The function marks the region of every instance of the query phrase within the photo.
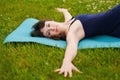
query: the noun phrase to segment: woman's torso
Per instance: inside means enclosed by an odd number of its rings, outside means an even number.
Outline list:
[[[120,5],[119,5],[114,8],[106,12],[97,14],[82,14],[75,17],[75,19],[80,21],[82,23],[84,31],[85,31],[85,37],[88,38],[86,37],[91,37],[99,35],[110,35],[118,37],[120,37]]]
[[[68,32],[66,33],[72,32],[76,34],[76,35],[79,34],[80,35],[80,39],[84,38],[85,37],[85,33],[83,27],[83,26],[80,20],[76,20],[73,16],[68,22],[69,26],[68,24]]]

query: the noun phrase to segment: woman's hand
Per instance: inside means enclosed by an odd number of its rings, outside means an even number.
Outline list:
[[[59,12],[64,12],[69,11],[67,9],[63,8],[57,8],[55,9]]]
[[[63,13],[65,20],[65,22],[69,21],[72,17],[72,16],[68,11],[68,9],[62,8],[56,8],[57,11]]]
[[[61,67],[61,68],[55,70],[55,72],[58,72],[60,74],[64,74],[64,77],[67,77],[69,74],[69,77],[72,77],[72,72],[73,70],[79,73],[83,73],[77,69],[71,62],[66,62],[64,61]]]

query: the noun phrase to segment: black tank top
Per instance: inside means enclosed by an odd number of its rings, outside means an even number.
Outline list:
[[[69,21],[73,19],[74,19],[71,23],[70,22],[69,29],[67,30],[69,30],[71,26],[71,25],[77,20],[73,18],[75,17],[72,17]]]

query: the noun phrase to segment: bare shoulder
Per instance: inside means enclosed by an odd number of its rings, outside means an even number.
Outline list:
[[[71,26],[69,30],[66,38],[68,39],[66,40],[71,40],[72,39],[73,40],[74,39],[78,41],[84,38],[85,37],[85,33],[82,25],[80,21],[78,20],[76,20]]]

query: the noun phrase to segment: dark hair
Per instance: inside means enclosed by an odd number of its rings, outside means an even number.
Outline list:
[[[40,30],[44,27],[45,23],[47,20],[42,20],[44,21],[40,21],[34,24],[33,26],[34,30],[31,32],[31,36],[34,37],[45,37],[41,31]],[[50,37],[53,39],[60,39],[65,40],[65,36],[66,37],[64,33],[62,33],[56,37]]]
[[[31,36],[34,37],[44,37],[43,33],[40,31],[44,26],[45,24],[45,20],[41,21],[40,21],[34,24],[33,27],[35,29],[31,32]]]

